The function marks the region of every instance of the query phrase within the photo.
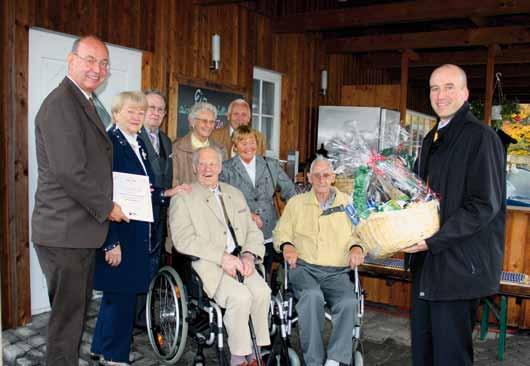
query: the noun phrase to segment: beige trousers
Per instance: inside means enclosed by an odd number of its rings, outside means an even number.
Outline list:
[[[268,328],[268,314],[271,298],[271,291],[264,279],[258,274],[255,271],[250,277],[246,277],[243,284],[226,274],[223,274],[219,285],[213,298],[218,305],[226,309],[223,320],[228,336],[228,344],[232,355],[245,356],[253,353],[252,345],[248,323],[249,315],[251,316],[258,346],[265,346],[270,344],[270,340]]]

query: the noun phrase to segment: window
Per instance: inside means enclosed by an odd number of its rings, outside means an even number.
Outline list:
[[[254,68],[253,81],[252,114],[252,127],[264,134],[267,142],[266,150],[266,155],[278,158],[279,154],[280,130],[280,109],[281,87],[281,74],[272,71],[259,68]]]

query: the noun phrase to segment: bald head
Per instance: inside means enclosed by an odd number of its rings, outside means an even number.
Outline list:
[[[431,75],[430,80],[430,97],[432,108],[441,119],[450,119],[458,111],[467,100],[469,96],[469,92],[467,88],[467,78],[463,69],[455,65],[450,64],[446,64],[435,69]]]

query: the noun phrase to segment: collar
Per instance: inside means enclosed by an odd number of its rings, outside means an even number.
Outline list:
[[[92,93],[88,93],[83,90],[69,75],[65,76],[79,89],[86,98],[88,101],[92,97]]]
[[[205,147],[208,147],[210,144],[208,139],[204,142],[200,141],[192,132],[191,135],[191,144],[194,150]]]
[[[243,165],[246,167],[251,168],[256,166],[256,154],[249,163],[246,163],[238,154],[238,157]]]
[[[117,125],[116,124],[116,128],[121,131],[121,132],[124,136],[131,146],[138,146],[137,136],[139,135],[135,134],[130,134],[127,132],[126,132]]]
[[[452,116],[451,118],[442,120],[442,118],[439,122],[437,128],[439,130],[445,127],[450,123],[453,118]]]
[[[152,129],[146,126],[144,126],[145,129],[148,134],[149,134],[153,133],[158,135],[159,131],[159,128],[156,128]]]
[[[324,209],[331,207],[335,200],[337,195],[336,191],[337,190],[333,187],[330,188],[330,193],[327,200],[326,201],[323,207],[319,202],[313,189],[311,189],[308,193],[306,200],[306,204],[314,205],[318,205],[320,207]]]

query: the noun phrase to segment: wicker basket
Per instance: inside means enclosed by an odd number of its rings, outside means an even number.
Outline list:
[[[350,176],[337,176],[335,180],[335,185],[334,183],[335,188],[342,192],[347,194],[350,195],[353,193],[354,187],[354,178]]]
[[[362,220],[357,227],[358,233],[363,243],[367,246],[370,256],[378,258],[385,258],[405,248],[431,236],[439,230],[439,202],[433,199],[432,201],[416,203],[403,210],[372,213],[366,220]]]

